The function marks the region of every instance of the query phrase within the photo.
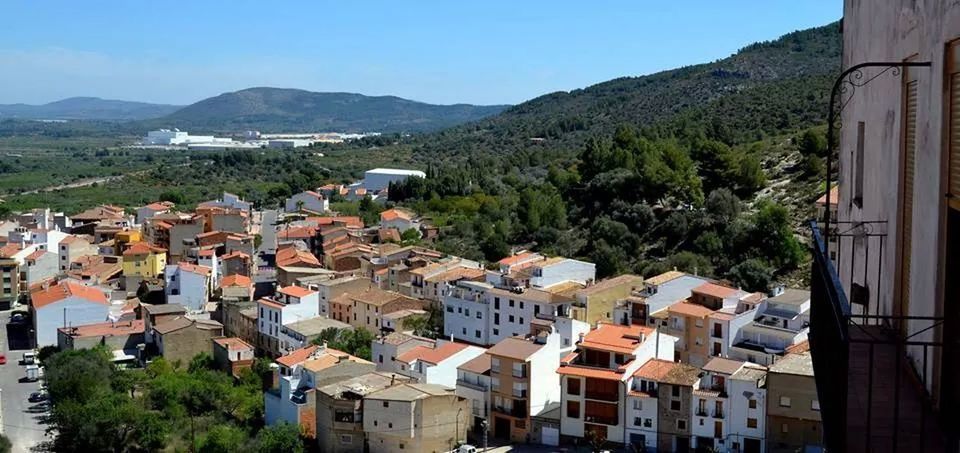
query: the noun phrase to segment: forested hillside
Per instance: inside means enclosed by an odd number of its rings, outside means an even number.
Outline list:
[[[776,281],[789,278],[805,259],[805,249],[795,233],[821,187],[823,142],[822,127],[831,77],[839,66],[840,42],[837,23],[788,34],[777,40],[748,46],[727,59],[641,77],[622,78],[567,93],[553,93],[513,107],[498,116],[415,139],[414,160],[429,164],[430,178],[393,186],[390,198],[429,215],[444,227],[439,247],[455,253],[494,261],[521,247],[596,261],[601,277],[627,271],[647,275],[673,268],[728,279],[748,289],[763,289]]]

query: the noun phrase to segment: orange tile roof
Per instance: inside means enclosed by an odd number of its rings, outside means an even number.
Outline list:
[[[502,265],[511,266],[520,262],[536,254],[533,252],[525,252],[514,255],[502,259],[497,263]]]
[[[278,290],[279,293],[290,296],[298,298],[302,298],[310,295],[315,293],[315,292],[306,288],[295,286],[288,286]]]
[[[316,234],[316,229],[311,226],[299,226],[281,230],[278,232],[277,236],[282,239],[308,239],[314,237]]]
[[[740,290],[708,282],[706,282],[691,291],[722,299],[735,295]]]
[[[64,281],[47,289],[38,291],[31,294],[31,303],[35,310],[54,303],[55,303],[72,296],[94,303],[109,305],[109,301],[103,292],[93,287],[89,287],[72,281]]]
[[[250,260],[250,255],[245,253],[238,250],[232,252],[222,256],[221,260],[227,261],[225,260],[235,259]]]
[[[457,353],[469,347],[465,344],[449,342],[435,348],[423,346],[417,346],[398,356],[397,360],[402,362],[409,363],[418,360],[430,363],[436,365]]]
[[[830,205],[839,205],[839,186],[834,185],[829,192],[830,196]],[[825,192],[819,199],[815,202],[820,205],[826,205],[827,194]]]
[[[669,313],[675,313],[683,315],[703,318],[708,316],[715,311],[701,305],[684,301],[672,305],[667,308]]]
[[[277,358],[275,362],[288,367],[292,367],[308,359],[320,346],[315,345],[310,345],[303,348],[292,351],[290,354]]]
[[[653,381],[659,381],[669,373],[676,364],[667,360],[657,359],[650,359],[634,372],[633,376],[636,377]]]
[[[224,277],[221,281],[221,288],[233,286],[247,287],[248,288],[253,286],[253,281],[248,277],[241,274],[235,274]]]
[[[162,253],[167,251],[162,248],[153,246],[147,243],[143,242],[137,242],[132,244],[123,252],[123,256],[145,255],[151,253]]]
[[[143,207],[156,211],[167,210],[172,208],[176,205],[174,203],[167,201],[163,201],[161,202],[157,202],[151,203]]]
[[[491,358],[489,354],[484,353],[464,363],[457,369],[478,374],[484,374],[491,370]]]
[[[10,243],[0,248],[0,258],[9,258],[19,252],[23,250],[23,249],[19,244],[15,243]]]
[[[680,277],[687,275],[685,273],[673,270],[675,271],[669,271],[647,279],[643,282],[653,285],[660,285]]]
[[[410,220],[412,217],[411,213],[400,209],[394,208],[381,212],[380,217],[382,221],[390,221],[398,219]]]
[[[185,262],[178,263],[178,267],[183,271],[189,272],[205,276],[211,275],[212,269],[208,267]]]
[[[642,342],[641,338],[646,336],[652,333],[654,329],[644,326],[635,325],[629,326],[625,326],[613,324],[601,323],[597,328],[587,333],[579,344],[580,346],[592,349],[607,351],[623,354],[632,354],[635,350]]]
[[[286,306],[285,305],[268,298],[262,298],[258,300],[258,302],[269,307],[276,309],[281,309]]]
[[[216,343],[222,346],[229,351],[249,350],[253,350],[254,347],[240,338],[232,337],[228,337],[226,338],[219,338],[212,340]]]

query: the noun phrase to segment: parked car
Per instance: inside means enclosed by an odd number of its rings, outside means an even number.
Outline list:
[[[0,354],[0,365],[2,365],[6,364],[7,360],[5,355],[4,354]]]
[[[26,368],[26,380],[30,382],[36,382],[42,377],[42,373],[40,367],[36,365],[28,365]]]
[[[32,403],[36,403],[46,401],[48,398],[48,394],[45,392],[33,392],[28,396],[28,401]]]
[[[10,319],[10,323],[15,323],[17,324],[24,323],[28,320],[27,319],[26,315],[23,313],[13,313]]]
[[[33,365],[37,363],[36,356],[36,352],[32,351],[28,351],[23,353],[22,358],[22,363],[25,365]]]

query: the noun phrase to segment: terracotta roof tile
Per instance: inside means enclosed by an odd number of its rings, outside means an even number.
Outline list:
[[[235,286],[244,287],[248,288],[253,286],[253,281],[248,277],[241,274],[234,274],[224,277],[221,281],[220,288]]]
[[[466,344],[448,342],[435,348],[420,346],[415,347],[397,357],[398,361],[409,363],[415,360],[419,360],[436,365],[468,347]]]
[[[293,297],[302,298],[310,295],[316,292],[309,289],[296,286],[288,286],[278,290],[279,293]]]
[[[72,296],[97,304],[109,305],[109,301],[103,292],[96,288],[87,286],[69,280],[60,282],[60,283],[45,290],[38,291],[31,294],[31,303],[35,310],[54,303],[55,303]]]
[[[672,370],[676,363],[660,359],[650,359],[634,372],[634,377],[637,377],[653,381],[658,381],[662,379]]]
[[[607,351],[623,354],[632,354],[641,343],[646,336],[651,334],[655,330],[649,327],[636,325],[626,326],[613,324],[601,323],[597,328],[587,333],[579,344],[580,346],[591,349]]]
[[[740,291],[737,289],[728,287],[709,282],[701,285],[691,291],[722,299],[733,296]]]

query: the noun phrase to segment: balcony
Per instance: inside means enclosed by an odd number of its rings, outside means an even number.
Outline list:
[[[596,391],[587,389],[585,393],[585,398],[593,400],[614,402],[619,401],[619,392],[610,392]]]
[[[933,361],[943,353],[942,333],[944,319],[937,316],[897,314],[898,308],[881,306],[879,288],[886,288],[895,273],[884,268],[884,248],[889,254],[895,245],[887,242],[887,222],[836,222],[825,237],[815,222],[811,224],[813,239],[813,261],[811,267],[811,316],[809,337],[823,423],[824,445],[830,451],[863,452],[931,452],[958,451],[956,436],[950,439],[942,427],[931,397],[927,392],[940,378]],[[829,241],[831,256],[827,256],[824,241]]]
[[[484,392],[488,391],[488,387],[485,385],[479,383],[462,380],[459,379],[455,382],[458,387],[462,386],[468,388],[478,391]]]
[[[499,413],[505,415],[517,418],[527,418],[527,409],[525,401],[520,401],[521,404],[516,404],[511,408],[507,408],[503,406],[497,406],[495,405],[491,408],[493,412]]]

